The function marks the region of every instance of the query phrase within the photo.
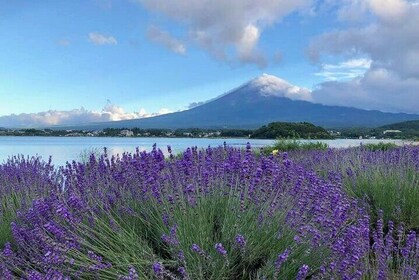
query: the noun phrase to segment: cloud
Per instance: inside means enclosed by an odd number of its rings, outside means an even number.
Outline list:
[[[184,44],[179,40],[173,37],[168,33],[162,30],[155,26],[150,26],[147,31],[147,36],[150,40],[154,42],[162,45],[172,51],[178,54],[185,54],[186,52],[186,48]]]
[[[89,40],[92,43],[98,45],[117,45],[117,40],[112,36],[110,36],[102,34],[96,32],[92,32],[88,34]]]
[[[98,122],[115,121],[145,118],[170,113],[171,111],[165,108],[160,109],[158,113],[147,113],[143,108],[136,112],[126,112],[122,107],[109,103],[100,111],[91,111],[83,108],[66,111],[51,110],[46,112],[14,114],[6,116],[0,116],[0,127],[44,127],[58,125],[67,125],[84,124],[94,122]]]
[[[247,63],[259,65],[261,67],[265,66],[267,62],[265,57],[258,48],[258,43],[263,31],[266,27],[279,21],[287,15],[295,11],[308,8],[312,1],[310,0],[296,0],[292,1],[284,0],[231,0],[227,1],[223,0],[191,0],[187,1],[181,0],[135,0],[149,10],[164,15],[188,28],[189,39],[207,51],[214,57],[221,60],[231,62],[238,61],[242,63]]]
[[[418,93],[419,85],[419,79],[402,79],[395,73],[383,68],[376,68],[367,72],[364,76],[356,78],[352,80],[343,82],[333,81],[324,83],[317,89],[312,92],[314,102],[329,105],[350,106],[365,109],[372,109],[389,112],[394,112],[419,113],[419,97]]]
[[[262,95],[266,96],[270,96],[285,97],[294,100],[313,101],[312,98],[311,93],[309,89],[303,88],[293,85],[286,81],[275,76],[269,75],[264,73],[263,75],[249,82],[249,87],[259,91]]]
[[[352,59],[336,64],[322,64],[320,72],[315,73],[314,75],[322,77],[327,81],[352,79],[360,76],[364,74],[370,67],[372,62],[370,59],[360,58],[358,59]]]
[[[202,105],[208,102],[204,101],[201,101],[199,102],[194,102],[190,103],[187,107],[187,109],[191,109]]]
[[[365,0],[363,1],[344,1],[339,11],[340,15],[346,14],[347,18],[342,17],[350,27],[324,34],[314,39],[309,48],[309,53],[312,59],[316,60],[321,59],[323,54],[349,57],[358,56],[368,57],[371,61],[370,66],[364,74],[350,81],[332,82],[327,82],[319,85],[317,89],[312,92],[314,100],[325,104],[334,103],[368,109],[377,109],[392,112],[398,112],[419,113],[419,36],[417,36],[417,28],[419,24],[419,6],[416,1],[396,0]],[[352,26],[352,22],[348,20],[349,11],[355,11],[356,7],[360,7],[360,20],[364,22],[361,28],[358,23]]]
[[[342,0],[340,1],[335,1],[336,6],[338,6],[338,16],[340,20],[347,21],[361,21],[365,20],[365,15],[369,13],[373,14],[381,20],[386,21],[397,21],[404,17],[409,8],[411,1],[399,0]]]
[[[173,112],[169,109],[165,108],[161,108],[158,113],[158,115],[160,115],[167,114]]]

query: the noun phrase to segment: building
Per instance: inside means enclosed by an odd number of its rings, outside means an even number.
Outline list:
[[[401,133],[401,131],[399,130],[386,130],[382,132],[384,133],[382,134],[393,133]]]
[[[120,136],[129,137],[135,136],[134,135],[133,131],[129,130],[123,130],[120,132]]]

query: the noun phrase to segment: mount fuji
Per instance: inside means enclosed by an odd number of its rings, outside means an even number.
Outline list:
[[[286,81],[275,76],[264,74],[216,98],[188,110],[147,118],[121,121],[90,124],[77,127],[85,129],[122,128],[130,128],[134,127],[145,128],[231,128],[254,129],[271,122],[279,121],[288,122],[309,122],[321,126],[329,128],[362,127],[374,127],[392,123],[419,119],[419,115],[400,113],[387,113],[375,110],[364,110],[351,107],[331,106],[313,103],[310,90],[293,85]]]

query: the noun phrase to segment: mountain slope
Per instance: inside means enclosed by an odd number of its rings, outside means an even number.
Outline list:
[[[253,80],[215,99],[197,107],[184,111],[148,118],[124,121],[92,124],[83,127],[87,129],[101,129],[107,127],[120,128],[124,127],[157,128],[247,128],[254,129],[271,122],[281,121],[286,122],[308,122],[325,127],[333,128],[356,127],[374,127],[391,123],[419,119],[419,115],[399,113],[395,114],[346,107],[321,105],[310,102],[311,98],[310,91],[306,89],[294,86],[285,81],[274,76],[264,74],[260,77]]]

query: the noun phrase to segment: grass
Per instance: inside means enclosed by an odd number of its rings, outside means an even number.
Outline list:
[[[95,228],[83,223],[75,229],[77,234],[84,237],[83,246],[102,256],[106,256],[107,261],[112,262],[112,267],[95,275],[88,273],[82,274],[83,279],[97,278],[110,280],[122,275],[132,266],[140,273],[140,279],[151,279],[153,274],[150,268],[154,262],[159,262],[164,266],[169,277],[176,277],[176,265],[180,262],[184,263],[189,279],[258,279],[263,275],[270,279],[275,276],[290,279],[295,278],[299,267],[303,264],[307,264],[311,267],[318,267],[321,262],[320,256],[326,258],[328,254],[324,247],[309,251],[305,243],[297,244],[293,239],[296,233],[285,225],[285,204],[283,212],[277,212],[271,217],[276,223],[264,223],[255,231],[255,222],[262,210],[249,204],[247,211],[240,211],[241,207],[240,198],[232,194],[227,197],[223,192],[210,197],[198,197],[195,208],[184,204],[170,205],[166,204],[160,205],[155,201],[144,201],[139,203],[127,197],[127,201],[134,214],[121,215],[118,211],[109,211],[107,216],[94,216]],[[169,207],[173,208],[173,219],[176,223],[176,246],[168,246],[162,239],[162,235],[170,236],[170,226],[165,225],[161,217]],[[70,252],[78,271],[98,263],[88,258],[85,253],[75,250]],[[292,252],[280,273],[276,273],[272,260],[277,258],[278,252],[284,252],[287,248]],[[238,233],[246,237],[246,247],[242,250],[234,243]],[[229,255],[221,256],[213,246],[217,243],[222,243]],[[190,250],[192,244],[197,244],[202,250],[202,254]],[[183,252],[185,260],[177,259],[179,252]]]
[[[390,142],[388,143],[381,142],[377,143],[368,143],[363,145],[362,147],[367,150],[374,151],[385,151],[396,148],[398,146],[394,143]]]
[[[25,158],[22,156],[17,156],[9,159],[4,164],[0,165],[0,248],[2,248],[6,242],[13,241],[11,228],[10,226],[11,222],[15,221],[17,216],[18,212],[24,210],[31,203],[33,199],[47,195],[49,190],[53,190],[52,184],[55,179],[55,172],[49,164],[42,161],[38,158],[34,157],[30,158]],[[30,189],[26,185],[31,185]]]
[[[329,146],[325,143],[317,141],[318,142],[304,142],[294,139],[278,139],[273,145],[264,147],[261,151],[264,155],[281,152],[295,151],[300,150],[300,151],[317,150],[326,150]]]
[[[395,168],[372,167],[362,172],[358,172],[353,176],[345,176],[343,182],[346,192],[352,196],[364,201],[370,210],[374,221],[377,217],[378,210],[383,210],[384,222],[391,220],[395,222],[402,222],[410,229],[419,230],[419,178],[417,170],[409,167],[403,169]]]
[[[21,193],[13,192],[7,195],[3,194],[0,199],[0,247],[2,248],[6,242],[12,241],[12,234],[10,226],[10,223],[15,220],[17,211],[21,210],[22,202],[25,200]]]
[[[344,189],[349,195],[358,199],[369,209],[373,220],[377,218],[378,211],[383,209],[384,222],[391,220],[395,222],[403,222],[409,229],[419,230],[419,192],[418,157],[417,150],[413,147],[396,147],[392,144],[378,143],[380,144],[370,144],[359,147],[341,150],[332,149],[325,151],[296,151],[288,155],[306,167],[313,170],[323,177],[341,182]]]

